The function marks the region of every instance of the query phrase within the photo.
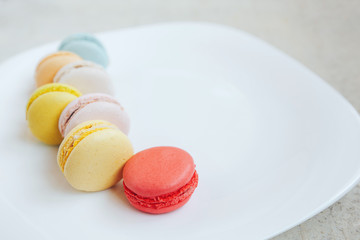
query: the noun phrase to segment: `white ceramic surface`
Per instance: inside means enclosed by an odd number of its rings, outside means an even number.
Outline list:
[[[209,239],[262,239],[271,237],[305,220],[327,207],[346,193],[358,182],[360,174],[360,124],[357,112],[334,90],[302,65],[265,43],[238,30],[217,25],[196,23],[172,23],[128,29],[100,34],[100,38],[108,49],[111,61],[108,70],[113,79],[118,98],[128,112],[132,121],[130,136],[136,151],[159,145],[174,145],[189,151],[194,157],[199,175],[199,185],[189,203],[177,211],[163,215],[149,215],[136,211],[126,201],[120,184],[109,190],[96,193],[84,193],[73,190],[66,182],[56,164],[57,148],[43,145],[33,137],[27,128],[25,118],[25,107],[28,97],[34,89],[33,74],[39,58],[56,49],[57,43],[51,44],[25,52],[10,59],[0,66],[0,79],[6,83],[0,90],[1,123],[0,194],[8,213],[0,216],[0,224],[8,229],[14,228],[17,235],[32,239],[48,238],[55,239],[160,239],[168,237],[175,239],[201,239],[205,236]],[[7,239],[12,231],[0,231],[0,239]],[[22,226],[14,227],[15,219],[21,219]]]

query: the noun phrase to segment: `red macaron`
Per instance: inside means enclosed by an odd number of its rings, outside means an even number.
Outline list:
[[[198,184],[198,177],[193,159],[190,154],[183,150],[175,147],[154,147],[142,151],[131,157],[126,164],[123,171],[123,182],[125,194],[130,203],[137,209],[148,213],[157,214],[170,212],[183,206],[190,198]]]

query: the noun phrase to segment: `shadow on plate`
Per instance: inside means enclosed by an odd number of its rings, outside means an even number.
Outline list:
[[[71,186],[66,180],[57,163],[57,158],[58,146],[45,146],[49,149],[47,150],[46,151],[46,156],[43,160],[44,168],[43,167],[43,172],[44,178],[46,178],[49,186],[59,191],[71,194],[78,194],[82,192],[78,191],[71,187]]]
[[[112,196],[114,196],[115,201],[129,209],[136,211],[137,210],[133,208],[128,201],[125,195],[123,185],[123,180],[121,180],[121,181],[111,188],[108,190],[110,191]]]

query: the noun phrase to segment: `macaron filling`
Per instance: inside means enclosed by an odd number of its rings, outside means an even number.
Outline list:
[[[59,165],[63,173],[68,158],[75,147],[85,138],[91,134],[105,129],[115,129],[117,128],[113,125],[109,123],[105,122],[99,122],[101,123],[87,125],[80,129],[79,129],[71,134],[67,139],[65,143],[62,147],[59,153]]]
[[[125,194],[130,202],[134,205],[139,205],[143,207],[155,209],[160,209],[173,206],[178,204],[183,201],[186,201],[193,193],[198,184],[198,175],[195,169],[193,176],[189,182],[179,189],[171,193],[165,194],[150,198],[141,196],[132,191],[127,187],[125,182],[123,182],[124,190]]]
[[[74,115],[82,109],[89,104],[96,102],[105,102],[114,104],[119,105],[122,110],[124,110],[120,103],[118,102],[114,99],[108,96],[104,95],[100,95],[93,97],[85,98],[79,101],[70,111],[66,112],[65,113],[64,117],[60,117],[59,127],[61,134],[64,135],[65,130],[68,123]]]
[[[27,112],[33,102],[39,97],[47,93],[54,92],[66,92],[74,95],[78,97],[81,95],[78,91],[72,88],[65,85],[59,84],[53,84],[49,85],[47,84],[37,89],[30,98],[27,105],[26,110]]]

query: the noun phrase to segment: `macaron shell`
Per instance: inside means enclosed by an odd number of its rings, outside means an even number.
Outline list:
[[[67,51],[75,53],[83,58],[83,59],[94,62],[101,65],[105,68],[108,64],[108,57],[106,53],[104,48],[101,47],[97,44],[91,41],[86,40],[82,40],[78,39],[80,40],[75,40],[71,41],[68,43],[63,45],[60,50],[65,51]]]
[[[49,92],[38,97],[30,106],[27,112],[28,125],[32,133],[41,141],[47,144],[56,145],[61,143],[62,137],[58,129],[58,122],[60,115],[65,107],[72,101],[77,97],[72,94],[65,92]]]
[[[61,43],[59,47],[59,51],[60,50],[65,46],[71,42],[81,40],[85,40],[91,42],[92,42],[105,50],[102,44],[94,35],[87,33],[74,33],[76,34],[72,34],[64,39]]]
[[[115,129],[105,129],[91,134],[81,141],[74,149],[68,158],[64,168],[64,175],[68,182],[76,189],[84,191],[100,191],[109,188],[118,182],[122,177],[122,171],[126,162],[133,154],[133,148],[127,136],[120,131]]]
[[[156,147],[147,149],[136,154],[129,160],[124,169],[124,182],[130,190],[143,197],[147,197],[151,198],[162,195],[174,192],[189,182],[193,175],[195,170],[195,165],[191,156],[185,151],[181,149],[173,147]]]
[[[37,87],[41,86],[48,83],[52,83],[55,76],[58,71],[64,66],[69,63],[81,60],[81,57],[73,53],[67,52],[63,54],[56,53],[47,57],[40,62],[36,70],[35,80],[36,80]]]
[[[97,68],[90,67],[86,66],[86,67],[66,69],[68,66],[64,66],[58,73],[54,78],[54,82],[57,82],[73,86],[77,89],[84,94],[91,93],[103,93],[107,94],[112,95],[114,94],[113,90],[113,86],[110,77],[104,70]],[[61,75],[62,71],[67,72]]]
[[[93,120],[104,120],[109,122],[117,126],[123,133],[128,134],[130,126],[130,120],[128,114],[123,110],[121,106],[113,103],[103,102],[95,102],[87,105],[78,111],[71,117],[66,126],[64,134],[65,136],[75,127],[79,124],[86,121]]]

